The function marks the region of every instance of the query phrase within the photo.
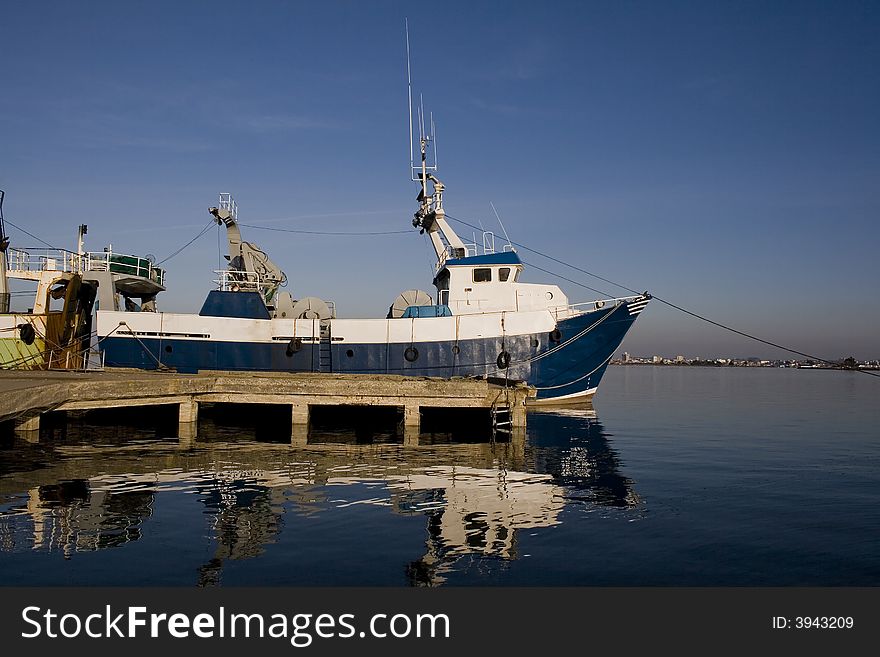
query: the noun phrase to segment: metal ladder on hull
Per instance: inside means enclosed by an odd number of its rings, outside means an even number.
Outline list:
[[[491,408],[492,432],[491,438],[493,443],[500,438],[503,440],[510,440],[512,427],[513,413],[509,400],[505,399],[499,403],[499,401],[494,402]]]
[[[332,372],[332,360],[331,341],[330,320],[320,320],[319,337],[319,372]]]

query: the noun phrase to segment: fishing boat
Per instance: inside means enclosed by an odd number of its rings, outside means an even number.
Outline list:
[[[482,248],[463,242],[450,225],[444,209],[444,185],[435,175],[436,167],[427,165],[428,137],[420,136],[421,163],[412,167],[420,190],[412,227],[430,238],[436,257],[432,293],[407,289],[395,299],[384,317],[358,319],[338,317],[335,303],[316,297],[295,297],[281,288],[288,278],[260,247],[241,238],[237,203],[229,193],[221,193],[218,205],[208,209],[216,222],[227,229],[228,266],[217,273],[217,289],[210,290],[198,314],[154,312],[154,307],[142,303],[140,311],[120,310],[104,305],[97,310],[97,336],[105,367],[172,368],[182,373],[209,370],[391,374],[414,376],[481,377],[524,382],[536,387],[535,405],[578,403],[591,399],[611,359],[630,327],[649,302],[648,293],[572,304],[559,286],[523,282],[524,264],[511,243],[496,251],[494,234],[484,233]]]
[[[29,370],[62,369],[84,369],[88,367],[94,336],[92,329],[95,310],[99,308],[110,309],[155,310],[155,296],[164,289],[164,272],[146,258],[116,253],[109,247],[102,252],[86,252],[83,248],[83,238],[87,231],[87,225],[79,225],[77,252],[53,248],[12,248],[6,235],[2,212],[4,192],[0,190],[0,369]],[[13,309],[10,281],[18,281],[20,286],[35,288],[15,292],[29,297],[28,306],[21,309]],[[143,304],[139,307],[131,299],[136,294]]]

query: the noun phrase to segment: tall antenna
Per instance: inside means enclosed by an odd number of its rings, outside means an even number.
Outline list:
[[[508,234],[501,219],[499,214],[496,209],[493,203],[490,200],[490,205],[492,210],[495,215],[498,222],[501,227],[508,244],[511,250],[515,250],[511,242]]]
[[[424,107],[423,96],[420,92],[419,97],[419,108],[418,113],[419,121],[419,132],[420,140],[424,140],[426,137],[425,131],[424,112]]]
[[[434,168],[436,171],[437,167],[438,150],[436,144],[436,139],[435,126],[433,118],[433,111],[430,114],[431,137],[434,145],[433,149],[434,159]]]
[[[405,22],[407,61],[407,80],[408,96],[411,179],[415,181],[421,181],[426,187],[426,175],[428,171],[436,171],[438,167],[436,145],[434,144],[432,165],[427,163],[427,152],[428,146],[435,142],[435,127],[432,112],[426,117],[424,109],[423,97],[419,93],[419,104],[416,109],[417,115],[417,127],[419,131],[419,139],[420,161],[416,163],[413,136],[413,123],[412,78],[411,56],[408,26],[408,17]],[[428,130],[428,122],[430,126],[430,134]]]
[[[405,18],[406,43],[407,61],[408,102],[409,126],[410,157],[411,165],[411,174],[414,167],[414,160],[412,124],[412,96],[411,73],[410,52],[410,48],[408,28],[408,18]]]

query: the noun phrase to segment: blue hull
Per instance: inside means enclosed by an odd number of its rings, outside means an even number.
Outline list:
[[[524,381],[537,388],[537,398],[545,400],[588,393],[597,387],[610,360],[637,316],[623,303],[558,322],[559,335],[545,333],[458,341],[372,344],[330,343],[330,366],[321,368],[318,343],[304,343],[294,354],[287,343],[252,343],[166,338],[140,338],[112,335],[102,340],[105,366],[157,369],[158,363],[186,373],[208,370],[356,373],[451,377],[456,376],[492,376]],[[499,354],[509,353],[509,368],[499,368]],[[415,349],[416,358],[410,362],[406,356],[408,349]],[[410,360],[415,353],[409,350]]]

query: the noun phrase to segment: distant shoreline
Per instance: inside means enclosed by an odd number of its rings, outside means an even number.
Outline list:
[[[787,369],[824,370],[849,371],[880,371],[880,366],[874,365],[862,365],[855,367],[824,365],[798,365],[776,364],[758,364],[754,363],[748,364],[720,363],[708,361],[700,362],[626,362],[615,360],[608,364],[616,366],[629,366],[644,367],[648,366],[663,367],[700,367],[723,368],[744,368]]]

